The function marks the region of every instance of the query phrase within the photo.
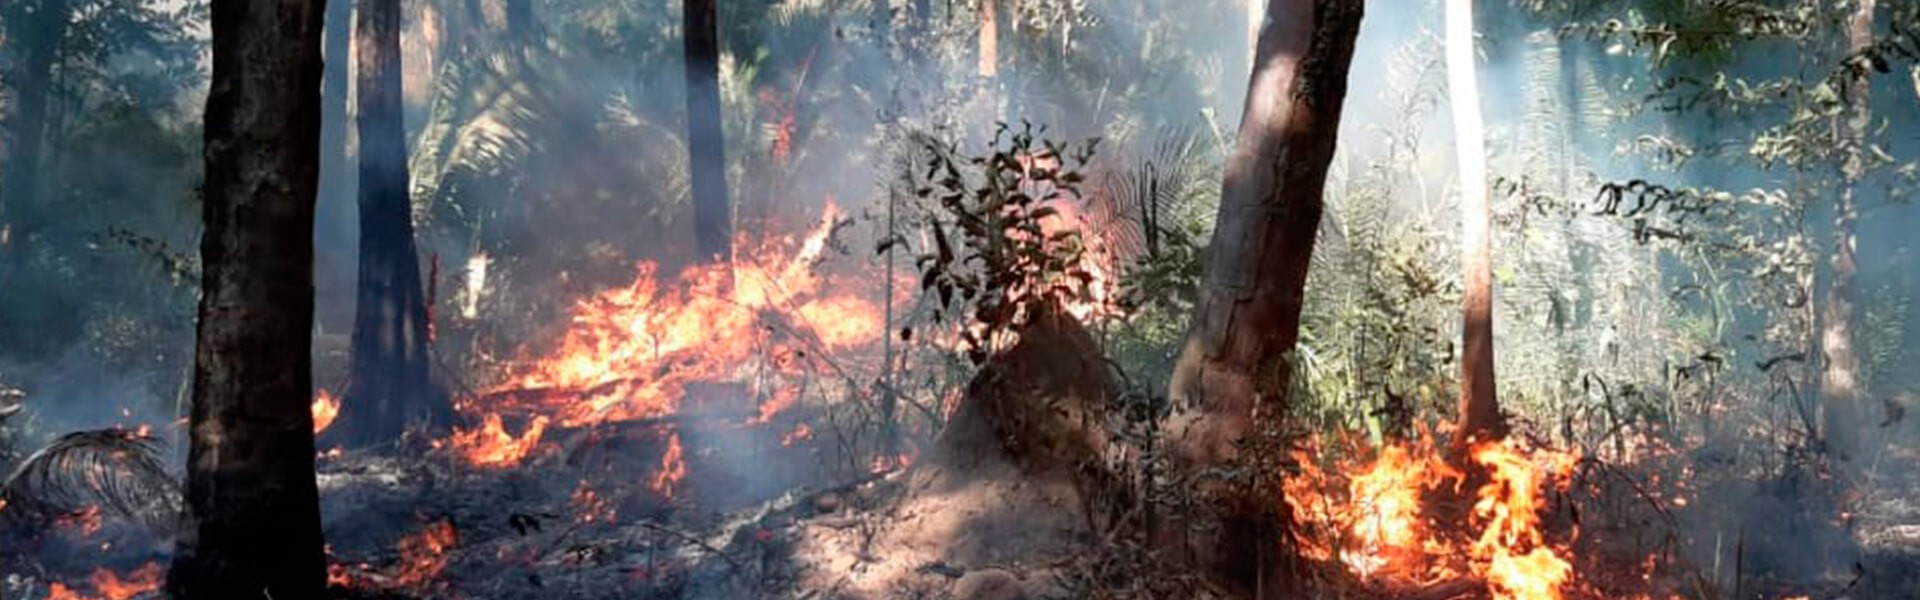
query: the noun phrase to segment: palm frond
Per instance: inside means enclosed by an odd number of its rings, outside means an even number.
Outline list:
[[[158,441],[145,433],[117,428],[68,433],[25,459],[0,486],[0,502],[5,502],[0,518],[24,518],[39,524],[97,506],[103,514],[137,522],[159,532],[172,529],[180,500],[178,483],[162,466]]]

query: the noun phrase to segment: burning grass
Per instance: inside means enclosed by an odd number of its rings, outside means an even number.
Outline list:
[[[1574,579],[1568,551],[1571,532],[1551,536],[1541,517],[1548,507],[1547,494],[1565,490],[1578,454],[1542,448],[1516,438],[1475,444],[1468,454],[1473,464],[1455,468],[1428,434],[1411,441],[1399,441],[1324,468],[1305,450],[1294,454],[1302,472],[1284,482],[1285,500],[1306,527],[1302,552],[1310,559],[1337,563],[1356,578],[1384,588],[1425,588],[1463,579],[1474,581],[1496,600],[1561,600]],[[1464,526],[1450,524],[1443,501],[1460,493],[1470,480],[1479,480]],[[1469,478],[1470,470],[1483,476]]]

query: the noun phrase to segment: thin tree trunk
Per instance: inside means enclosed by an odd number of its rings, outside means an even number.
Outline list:
[[[998,72],[998,18],[997,0],[981,0],[981,7],[978,37],[978,57],[977,72],[980,77],[989,80],[996,77]]]
[[[1863,439],[1866,431],[1860,376],[1860,362],[1853,346],[1852,326],[1855,318],[1856,226],[1858,215],[1856,192],[1865,173],[1865,133],[1870,120],[1870,85],[1867,72],[1855,73],[1847,93],[1848,111],[1841,124],[1847,143],[1847,156],[1841,168],[1842,186],[1834,208],[1833,245],[1829,259],[1829,283],[1821,317],[1820,345],[1825,362],[1820,372],[1819,392],[1824,411],[1823,423],[1830,452],[1843,463],[1860,464],[1867,449]],[[1860,0],[1847,23],[1847,36],[1850,52],[1861,51],[1872,43],[1874,0]]]
[[[215,0],[211,5],[212,72],[206,108],[201,291],[185,505],[166,588],[172,598],[274,598],[278,600],[313,600],[323,596],[326,572],[314,467],[315,448],[310,411],[314,204],[317,191],[322,63],[320,44],[325,0]]]
[[[724,146],[718,76],[719,49],[715,0],[685,0],[683,17],[687,95],[687,119],[692,192],[697,247],[701,258],[725,264],[731,262],[731,209],[727,188]]]
[[[1218,215],[1193,328],[1183,347],[1170,386],[1170,396],[1185,409],[1170,425],[1170,444],[1182,464],[1196,472],[1239,463],[1241,442],[1274,450],[1274,436],[1285,414],[1308,267],[1324,204],[1325,177],[1332,158],[1362,6],[1358,0],[1274,0],[1267,5],[1236,144],[1228,160]],[[1296,590],[1284,541],[1285,523],[1291,520],[1270,476],[1262,475],[1251,489],[1214,483],[1207,491],[1224,525],[1191,550],[1198,561],[1265,597],[1282,598]]]
[[[39,222],[42,162],[45,145],[48,110],[53,88],[53,71],[73,17],[68,0],[41,0],[29,11],[23,10],[7,16],[25,19],[26,25],[16,30],[20,64],[18,81],[13,85],[15,112],[7,129],[10,158],[6,166],[6,177],[0,184],[0,200],[6,207],[4,226],[9,243],[0,247],[7,252],[3,265],[9,273],[17,276],[25,266],[32,237]]]
[[[358,107],[360,240],[355,322],[352,340],[349,386],[343,398],[338,437],[347,444],[359,446],[396,441],[411,423],[444,426],[452,417],[445,398],[433,391],[429,377],[428,318],[412,222],[403,113],[400,0],[361,0],[355,13],[356,101]]]
[[[1469,441],[1493,439],[1504,436],[1504,423],[1497,400],[1494,375],[1494,347],[1492,323],[1492,277],[1491,216],[1486,183],[1487,175],[1482,118],[1480,111],[1473,36],[1472,0],[1447,0],[1445,20],[1445,58],[1454,125],[1461,194],[1464,323],[1458,422],[1453,441],[1456,449],[1465,448]]]
[[[354,181],[349,178],[348,145],[348,79],[352,69],[349,60],[352,35],[353,0],[338,0],[330,3],[326,12],[323,52],[326,67],[323,77],[322,92],[323,104],[321,138],[322,152],[320,185],[320,206],[346,202],[355,188]]]
[[[323,249],[342,249],[352,247],[352,231],[345,218],[352,213],[357,185],[350,156],[349,87],[353,8],[353,0],[333,0],[327,7],[323,36],[323,59],[325,63],[322,86],[321,157],[316,217],[316,247]],[[321,250],[316,256],[316,289],[343,290],[354,284],[349,262],[353,258],[343,252]],[[316,328],[322,332],[349,327],[351,315],[345,312],[350,307],[340,306],[331,310],[329,303],[321,302],[316,305]],[[320,381],[322,388],[339,382]],[[337,394],[345,390],[333,389]]]

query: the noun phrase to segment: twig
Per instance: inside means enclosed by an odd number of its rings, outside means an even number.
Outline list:
[[[746,573],[745,566],[730,554],[707,543],[690,534],[649,521],[641,521],[637,524],[649,530],[664,533],[694,545],[725,560],[737,575]]]

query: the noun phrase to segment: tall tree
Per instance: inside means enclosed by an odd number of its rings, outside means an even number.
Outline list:
[[[321,176],[319,185],[321,206],[338,203],[343,206],[356,186],[349,176],[348,149],[348,80],[350,72],[349,52],[352,36],[353,1],[340,0],[329,3],[324,30],[323,55],[326,65],[322,86],[323,106],[321,138],[322,150]]]
[[[981,0],[979,30],[977,39],[978,49],[978,58],[977,71],[981,78],[990,80],[998,75],[998,15],[997,0]]]
[[[1173,447],[1182,463],[1199,470],[1239,462],[1242,442],[1275,441],[1280,420],[1287,412],[1292,367],[1290,357],[1297,342],[1308,266],[1323,210],[1325,180],[1334,149],[1362,7],[1361,0],[1273,0],[1267,3],[1237,140],[1227,162],[1220,204],[1194,322],[1175,367],[1169,395],[1185,409],[1170,426]],[[1287,597],[1293,585],[1284,568],[1292,562],[1275,555],[1291,517],[1268,483],[1235,490],[1216,485],[1209,493],[1227,526],[1206,535],[1207,543],[1193,549],[1197,559],[1271,598]]]
[[[359,217],[360,233],[355,322],[351,346],[350,381],[343,398],[338,433],[343,442],[356,445],[392,442],[411,424],[443,425],[451,421],[451,410],[442,394],[435,393],[429,380],[428,317],[412,224],[406,141],[403,121],[400,0],[361,0],[355,12],[354,42],[359,151]]]
[[[1822,426],[1830,451],[1844,463],[1856,464],[1865,447],[1863,440],[1865,413],[1860,385],[1860,360],[1853,346],[1852,326],[1854,317],[1858,204],[1855,194],[1866,172],[1866,131],[1871,118],[1869,72],[1863,68],[1852,70],[1845,92],[1848,107],[1839,124],[1846,152],[1840,169],[1841,185],[1833,210],[1832,241],[1828,269],[1829,280],[1823,305],[1819,343],[1824,361],[1817,386],[1824,410]],[[1849,53],[1858,54],[1873,44],[1872,31],[1875,0],[1858,0],[1844,26]]]
[[[43,151],[50,98],[53,92],[54,70],[74,17],[68,0],[25,0],[0,11],[18,60],[11,87],[15,105],[6,125],[7,162],[5,178],[0,180],[0,217],[7,219],[0,222],[8,243],[0,245],[0,251],[5,253],[3,266],[7,273],[18,274],[25,264],[26,252],[37,219]]]
[[[216,0],[211,4],[212,72],[206,107],[201,289],[185,503],[167,588],[173,598],[233,598],[318,599],[324,592],[326,570],[314,467],[315,446],[309,409],[313,299],[313,221],[318,169],[322,25],[325,0]]]
[[[1464,315],[1462,335],[1461,390],[1456,433],[1453,440],[1456,449],[1462,449],[1470,439],[1494,439],[1504,434],[1504,425],[1497,399],[1494,376],[1494,347],[1492,323],[1492,251],[1483,122],[1480,108],[1474,40],[1472,0],[1448,0],[1445,9],[1445,63],[1454,128],[1460,187]]]
[[[731,208],[728,194],[718,75],[719,53],[716,0],[684,0],[683,5],[684,48],[687,92],[687,119],[691,180],[697,248],[703,260],[713,259],[724,265],[731,261]]]

